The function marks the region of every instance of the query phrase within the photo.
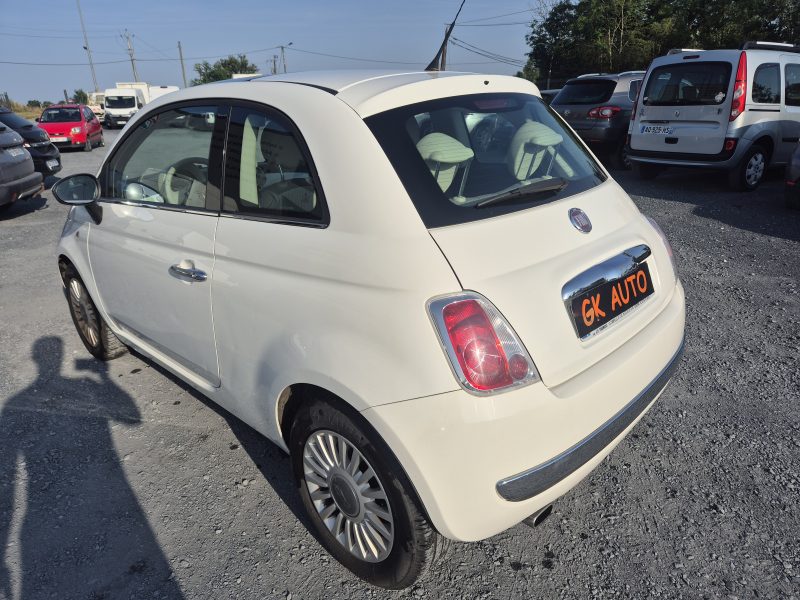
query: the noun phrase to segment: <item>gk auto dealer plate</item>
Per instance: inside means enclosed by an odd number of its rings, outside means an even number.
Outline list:
[[[641,263],[633,270],[617,279],[605,282],[573,298],[571,302],[571,309],[578,336],[582,339],[598,329],[609,323],[648,297],[653,293],[652,280],[646,263]]]

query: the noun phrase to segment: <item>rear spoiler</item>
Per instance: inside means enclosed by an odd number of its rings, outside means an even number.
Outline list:
[[[783,51],[785,52],[800,53],[800,45],[777,42],[753,41],[746,41],[741,45],[740,50],[756,49],[765,50]]]

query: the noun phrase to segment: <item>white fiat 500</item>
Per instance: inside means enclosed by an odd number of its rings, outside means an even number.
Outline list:
[[[66,177],[52,189],[58,200],[72,206],[58,247],[58,261],[72,318],[87,349],[100,360],[112,359],[131,347],[168,369],[290,453],[298,490],[318,540],[344,565],[373,584],[394,588],[410,585],[436,553],[440,538],[478,541],[521,522],[541,522],[555,500],[583,479],[633,427],[669,382],[683,347],[685,305],[670,247],[658,227],[643,215],[527,80],[502,76],[447,73],[321,72],[257,78],[193,87],[150,102],[124,129],[97,174]]]

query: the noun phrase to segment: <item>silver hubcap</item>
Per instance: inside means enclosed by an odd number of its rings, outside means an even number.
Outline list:
[[[303,458],[305,482],[312,501],[322,521],[336,540],[353,555],[362,560],[373,563],[379,562],[387,558],[392,549],[394,533],[392,512],[383,486],[369,463],[350,441],[338,433],[327,430],[321,430],[313,433],[305,442]]]
[[[83,285],[76,279],[71,279],[69,283],[69,293],[70,303],[77,325],[81,332],[88,341],[92,347],[97,346],[99,341],[99,327],[96,313],[89,297]]]
[[[746,165],[745,174],[746,182],[750,185],[754,185],[758,183],[762,177],[765,169],[765,158],[763,154],[757,153],[752,156]]]

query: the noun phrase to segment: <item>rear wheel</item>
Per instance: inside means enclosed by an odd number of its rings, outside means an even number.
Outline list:
[[[624,142],[618,146],[611,156],[611,166],[616,169],[621,170],[631,170],[631,162],[629,158],[627,145]]]
[[[769,161],[769,157],[765,149],[761,146],[753,145],[744,156],[739,165],[729,172],[729,183],[731,188],[738,191],[751,191],[756,189],[763,179]]]
[[[84,284],[74,268],[68,264],[62,264],[61,270],[71,317],[78,333],[87,350],[96,358],[104,361],[116,358],[126,353],[128,348],[113,334],[99,313]]]
[[[658,176],[664,168],[659,165],[648,163],[636,162],[632,162],[631,165],[634,172],[640,179],[651,180]]]
[[[386,588],[399,589],[411,585],[435,557],[443,541],[428,523],[413,489],[399,464],[385,443],[357,413],[341,410],[322,400],[313,400],[299,409],[292,426],[289,444],[294,475],[303,504],[317,538],[338,561],[358,576],[372,584]]]

